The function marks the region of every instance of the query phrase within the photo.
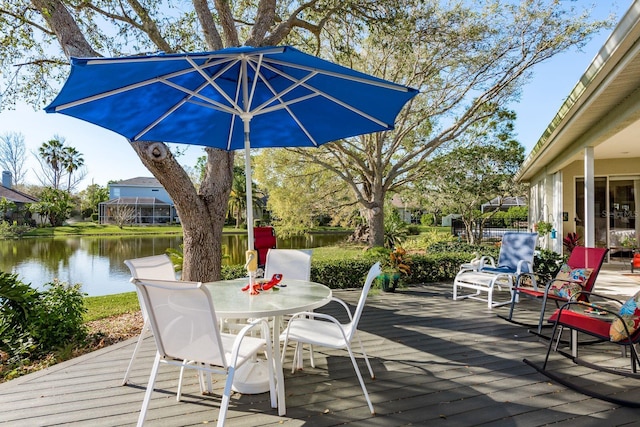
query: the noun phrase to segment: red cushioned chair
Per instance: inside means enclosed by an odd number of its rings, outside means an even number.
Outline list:
[[[593,290],[595,282],[608,250],[607,248],[590,248],[579,246],[575,246],[565,264],[572,270],[581,269],[591,269],[590,273],[584,282],[569,279],[557,276],[549,281],[543,286],[539,286],[536,282],[536,277],[534,273],[523,273],[518,276],[512,297],[510,308],[508,316],[498,316],[513,323],[525,326],[537,328],[537,334],[540,334],[544,321],[546,306],[548,300],[555,301],[557,308],[561,303],[566,302],[571,298],[565,293],[555,293],[549,291],[557,289],[559,284],[566,285],[574,285],[579,284],[582,289],[585,293],[578,294],[577,299],[583,301],[587,300],[586,294]],[[538,324],[534,325],[520,322],[513,319],[515,306],[521,296],[524,296],[540,300],[542,304]]]
[[[258,256],[258,268],[264,268],[266,261],[266,257],[269,249],[275,249],[277,240],[275,234],[273,227],[254,227],[254,248],[257,252]]]
[[[640,360],[635,346],[640,340],[640,328],[634,330],[634,326],[639,326],[640,320],[640,310],[636,307],[640,292],[623,304],[617,299],[585,292],[585,299],[592,297],[607,304],[582,301],[569,301],[556,310],[548,320],[553,326],[553,331],[549,343],[544,363],[540,366],[526,359],[522,360],[544,375],[558,383],[589,396],[623,406],[640,407],[640,400],[632,400],[624,399],[614,396],[624,394],[619,392],[607,395],[602,392],[603,387],[594,387],[593,384],[587,385],[582,380],[583,385],[572,382],[568,376],[546,369],[552,347],[558,353],[579,365],[599,371],[619,375],[636,379],[640,379],[637,369],[640,364]],[[577,354],[578,344],[577,340],[578,332],[594,337],[600,342],[608,341],[623,346],[626,357],[626,349],[630,350],[631,365],[629,370],[598,365],[579,358]],[[571,343],[572,355],[557,349],[563,328],[571,329]],[[631,308],[632,315],[625,314]]]

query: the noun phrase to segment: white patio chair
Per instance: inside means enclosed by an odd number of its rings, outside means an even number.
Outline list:
[[[376,263],[370,269],[363,287],[358,304],[353,315],[345,302],[333,296],[332,300],[340,304],[344,307],[349,318],[349,323],[341,324],[335,317],[326,314],[314,312],[302,312],[294,314],[288,323],[287,327],[280,337],[284,339],[284,347],[285,351],[288,340],[336,349],[346,349],[348,352],[371,413],[375,414],[374,409],[352,350],[351,344],[356,338],[372,379],[375,377],[368,358],[361,341],[357,335],[357,328],[371,284],[376,277],[381,274],[380,263]],[[292,366],[292,373],[295,369],[298,352],[294,351]],[[285,354],[283,349],[282,360]]]
[[[275,274],[282,274],[285,279],[310,281],[311,259],[312,251],[300,249],[271,249],[267,252],[264,277],[268,280]],[[309,347],[310,356],[311,367],[315,367],[313,352],[313,345]],[[302,348],[296,344],[296,349],[299,353],[298,361],[302,367]]]
[[[277,407],[273,357],[268,324],[265,319],[257,319],[244,327],[237,335],[221,333],[219,329],[212,296],[200,282],[177,282],[140,279],[134,281],[148,310],[149,321],[157,347],[157,351],[138,420],[138,427],[143,425],[153,391],[160,364],[180,365],[181,370],[176,399],[181,400],[183,369],[194,369],[204,373],[227,375],[218,417],[217,426],[224,426],[232,389],[232,384],[236,370],[259,353],[266,351],[268,362],[269,387],[272,407]],[[254,329],[261,329],[261,335],[267,339],[252,337],[249,333]],[[202,374],[200,376],[200,388],[204,387]]]
[[[132,276],[131,280],[143,278],[147,279],[176,280],[176,274],[170,258],[164,254],[127,260],[123,262],[130,270]],[[144,322],[142,329],[135,347],[123,380],[122,385],[128,384],[129,377],[132,367],[144,338],[150,331],[147,310],[142,299],[137,287],[136,289],[138,298]]]
[[[497,264],[492,256],[482,256],[477,264],[471,268],[465,263],[454,278],[453,289],[453,301],[467,298],[486,302],[489,309],[502,305],[511,304],[511,300],[514,294],[514,288],[516,279],[521,273],[532,272],[535,249],[538,233],[531,233],[507,232],[503,235]],[[505,288],[510,291],[509,299],[499,302],[494,301],[494,290]],[[462,294],[462,289],[472,289],[475,293]],[[487,293],[486,299],[481,295],[482,291]]]
[[[296,280],[310,280],[311,260],[311,250],[287,249],[270,249],[267,253],[264,278],[269,280],[273,274],[282,273],[284,278]]]

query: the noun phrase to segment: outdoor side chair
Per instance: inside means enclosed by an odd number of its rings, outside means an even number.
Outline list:
[[[150,324],[156,344],[157,350],[138,420],[138,427],[144,424],[160,365],[165,364],[180,366],[180,373],[176,399],[181,399],[183,373],[184,369],[193,369],[203,373],[225,375],[226,379],[218,416],[217,427],[224,426],[230,400],[234,375],[238,368],[261,353],[266,352],[267,359],[269,387],[272,407],[277,407],[274,363],[268,323],[265,319],[257,319],[244,326],[238,334],[221,334],[211,294],[200,282],[182,282],[178,285],[175,281],[166,281],[139,279],[134,281],[147,307]],[[259,330],[261,337],[254,337],[249,333],[255,329]],[[200,388],[204,389],[204,376],[200,374]]]
[[[512,323],[536,329],[537,335],[541,335],[544,324],[545,312],[549,300],[554,301],[557,309],[563,303],[573,299],[588,301],[588,293],[592,292],[598,275],[608,251],[606,248],[595,248],[576,246],[560,269],[556,276],[543,284],[538,284],[535,272],[526,272],[518,276],[512,297],[509,314],[505,316],[498,316]],[[521,296],[539,300],[542,304],[538,324],[529,324],[518,321],[513,318],[516,304]]]
[[[129,269],[132,276],[131,280],[144,278],[145,279],[176,280],[176,275],[173,264],[167,254],[158,255],[126,260],[124,262]],[[128,383],[131,370],[138,353],[143,340],[146,334],[150,332],[147,309],[139,292],[138,288],[136,288],[138,299],[143,317],[144,323],[125,374],[122,385],[126,385]]]
[[[268,280],[275,274],[282,274],[286,279],[302,280],[309,281],[311,272],[311,261],[312,251],[305,249],[269,249],[266,256],[265,270],[264,277]],[[310,362],[312,367],[316,367],[313,356],[313,345],[309,347],[310,356]],[[295,350],[301,352],[302,348],[297,345]],[[299,362],[302,363],[302,355],[299,353]]]
[[[640,377],[637,371],[640,361],[636,347],[640,340],[640,291],[624,302],[611,297],[585,292],[585,298],[592,301],[580,300],[568,301],[555,311],[548,321],[553,324],[553,330],[544,361],[541,366],[525,358],[524,362],[555,382],[586,395],[622,406],[640,407],[640,400],[637,393],[630,395],[628,387],[636,388],[634,384]],[[630,353],[630,369],[613,366],[609,356],[586,360],[578,356],[578,332],[594,337],[598,342],[609,342],[622,346],[622,356],[626,357],[628,349]],[[569,359],[576,364],[600,373],[596,375],[586,375],[584,370],[574,371],[565,374],[556,367],[552,369],[548,367],[552,349],[564,357]],[[571,355],[558,349],[563,328],[571,331]],[[619,381],[620,376],[634,379],[630,384]],[[606,376],[611,373],[616,376]]]
[[[344,308],[349,318],[349,322],[343,324],[334,317],[326,314],[314,312],[302,312],[294,314],[289,321],[286,329],[281,335],[281,340],[285,340],[283,348],[287,349],[287,342],[292,341],[336,349],[346,349],[349,355],[359,382],[371,413],[375,414],[374,409],[352,350],[352,342],[357,341],[368,368],[371,378],[375,378],[371,365],[361,341],[357,334],[357,329],[360,318],[363,311],[367,296],[373,281],[382,272],[379,261],[371,267],[366,278],[355,312],[352,314],[346,303],[333,296],[332,301],[336,302]],[[293,373],[297,365],[298,352],[294,351],[292,366]],[[284,360],[285,353],[284,349],[281,358]]]

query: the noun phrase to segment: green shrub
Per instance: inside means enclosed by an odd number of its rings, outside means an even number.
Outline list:
[[[84,306],[84,295],[80,291],[79,285],[70,286],[56,280],[45,285],[45,291],[38,291],[19,280],[16,274],[0,272],[0,350],[6,354],[7,366],[3,367],[2,374],[9,375],[12,369],[31,359],[55,352],[60,349],[80,345],[84,342],[87,332],[83,317],[86,310]]]
[[[312,261],[311,270],[311,280],[319,283],[323,283],[333,289],[339,289],[358,288],[362,286],[369,270],[375,261],[364,259],[346,259],[343,260]]]
[[[456,241],[436,242],[427,247],[427,253],[465,253],[472,254],[476,252],[481,255],[487,255],[497,257],[499,253],[499,247],[493,244],[483,245],[470,245],[463,241],[454,240]]]
[[[566,261],[566,257],[550,250],[545,249],[541,249],[536,251],[534,258],[534,271],[538,277],[538,281],[541,283],[545,283],[552,278],[555,277],[560,268],[562,263]]]
[[[81,291],[79,284],[71,285],[55,280],[44,285],[46,289],[40,293],[38,301],[33,307],[28,324],[29,331],[37,345],[39,353],[44,354],[57,350],[71,344],[80,344],[86,339],[87,331],[83,317],[86,310],[84,303],[84,295]]]
[[[19,280],[17,274],[4,273],[0,271],[0,350],[8,355],[8,364],[19,362],[30,355],[34,351],[35,345],[28,332],[27,327],[33,308],[38,299],[38,292],[34,289]]]

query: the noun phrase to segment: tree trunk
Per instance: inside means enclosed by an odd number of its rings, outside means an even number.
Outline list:
[[[143,163],[160,182],[170,195],[175,205],[183,226],[183,265],[182,280],[205,281],[219,280],[222,261],[222,231],[225,219],[227,204],[219,201],[228,199],[231,187],[234,153],[207,148],[208,159],[206,172],[198,194],[189,177],[165,144],[158,142],[139,142],[131,144]]]
[[[367,210],[367,221],[369,225],[369,244],[371,247],[380,246],[384,246],[384,213],[383,204],[374,202]]]

